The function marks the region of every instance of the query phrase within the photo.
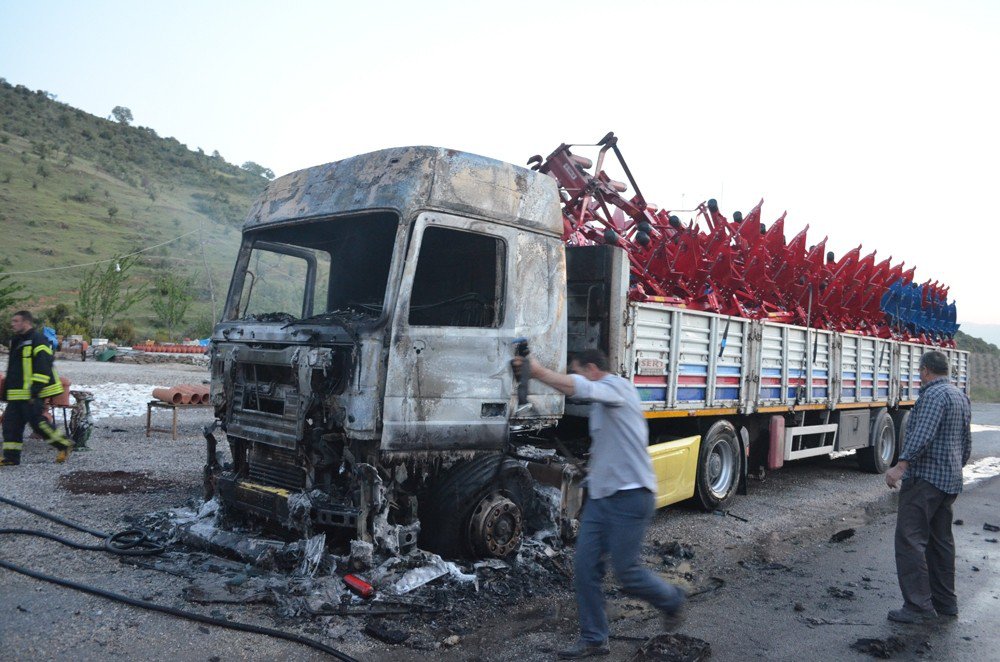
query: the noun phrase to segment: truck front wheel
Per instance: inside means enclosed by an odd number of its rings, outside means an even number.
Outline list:
[[[465,557],[480,558],[488,557],[505,558],[519,550],[524,531],[524,510],[533,493],[531,477],[527,470],[517,461],[505,456],[488,456],[458,463],[438,476],[419,498],[420,542],[422,547],[446,557],[455,558]]]
[[[695,489],[696,502],[707,512],[725,507],[734,497],[739,483],[740,469],[740,446],[735,427],[725,419],[714,423],[703,436],[700,446]]]

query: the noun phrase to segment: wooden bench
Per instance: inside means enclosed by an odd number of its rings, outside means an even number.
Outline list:
[[[152,432],[167,432],[171,433],[173,441],[177,439],[177,426],[178,410],[198,409],[211,408],[213,404],[200,404],[196,405],[188,404],[174,404],[158,400],[151,400],[147,404],[146,438],[150,437]],[[152,426],[152,412],[154,408],[172,410],[172,424],[171,428],[160,428]]]

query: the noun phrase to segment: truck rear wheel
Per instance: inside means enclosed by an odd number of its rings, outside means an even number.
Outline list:
[[[896,454],[896,434],[892,419],[887,410],[882,409],[876,416],[870,431],[870,443],[868,447],[860,449],[856,452],[857,460],[861,469],[869,473],[882,474],[891,466]]]
[[[896,443],[894,455],[890,466],[895,464],[905,444],[906,434],[906,429],[910,418],[911,412],[910,408],[903,410],[898,410],[892,415],[893,422],[896,432]]]
[[[739,483],[740,469],[740,445],[735,428],[729,421],[721,420],[714,423],[703,436],[700,446],[695,488],[695,499],[704,510],[710,511],[722,508],[730,502],[735,494]]]
[[[505,456],[487,456],[456,464],[437,478],[419,498],[420,544],[424,548],[450,558],[481,558],[488,557],[505,558],[516,552],[522,542],[524,531],[524,510],[533,493],[531,477],[527,470],[517,461]]]

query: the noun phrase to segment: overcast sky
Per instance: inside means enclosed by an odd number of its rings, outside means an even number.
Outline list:
[[[105,2],[0,0],[0,75],[12,83],[49,91],[66,103],[106,117],[116,104],[131,108],[136,123],[239,164],[249,159],[282,173],[390,146],[428,144],[465,150],[520,164],[535,153],[547,154],[562,142],[593,142],[612,129],[648,201],[677,210],[714,196],[727,214],[765,199],[764,220],[768,223],[787,209],[786,236],[810,224],[810,244],[830,235],[829,247],[839,255],[858,244],[917,267],[917,280],[936,279],[951,285],[961,321],[1000,324],[996,274],[1000,259],[995,196],[1000,178],[1000,1],[737,2],[478,2],[464,1],[352,2]]]

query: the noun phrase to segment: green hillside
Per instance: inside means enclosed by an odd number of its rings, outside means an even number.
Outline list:
[[[204,335],[211,326],[211,290],[221,306],[239,240],[239,227],[252,201],[268,180],[225,161],[220,155],[193,151],[173,138],[160,138],[153,129],[100,118],[56,101],[51,94],[0,82],[0,266],[31,294],[23,306],[40,311],[61,303],[74,306],[85,267],[62,269],[55,268],[91,263],[144,249],[134,272],[134,285],[149,289],[157,276],[167,272],[191,277],[196,283],[192,290],[195,300],[179,329],[181,335]],[[119,338],[127,341],[163,335],[148,299],[127,315],[137,330],[133,338]]]
[[[972,399],[976,401],[989,402],[1000,402],[1000,349],[994,344],[959,331],[956,335],[956,342],[959,349],[970,351],[970,379],[972,386]]]
[[[1000,349],[994,344],[988,342],[980,338],[958,331],[955,338],[958,349],[983,354],[991,355],[1000,357]]]

